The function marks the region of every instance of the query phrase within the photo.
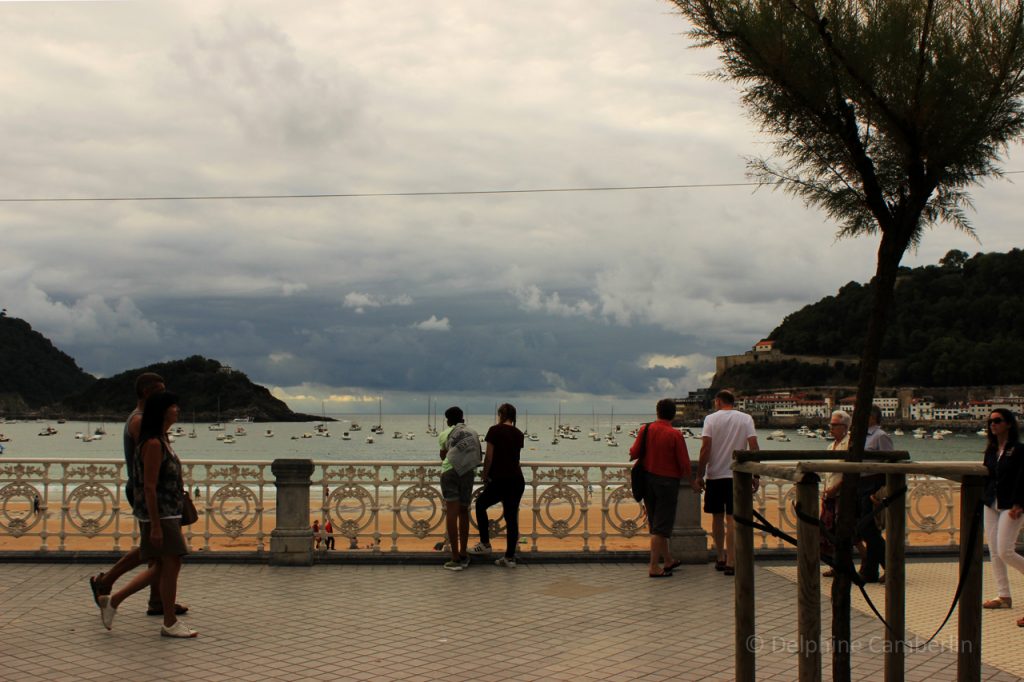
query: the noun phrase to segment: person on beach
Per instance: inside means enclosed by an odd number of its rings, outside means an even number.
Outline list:
[[[712,515],[712,536],[717,556],[715,568],[729,576],[734,575],[734,549],[732,545],[733,521],[732,453],[736,450],[759,451],[753,419],[750,415],[735,409],[735,396],[731,391],[723,390],[717,393],[714,399],[715,412],[705,417],[702,433],[702,442],[698,467],[698,478],[704,494],[704,512]],[[759,487],[759,479],[756,475],[752,484]]]
[[[162,636],[178,638],[194,638],[198,633],[176,617],[174,607],[182,556],[189,553],[181,528],[183,501],[187,494],[183,483],[181,462],[169,443],[167,432],[179,418],[178,396],[164,391],[147,399],[140,426],[139,449],[134,468],[135,514],[140,526],[140,555],[143,560],[152,562],[145,571],[135,576],[126,587],[109,596],[99,596],[101,619],[104,626],[110,630],[118,608],[124,599],[154,582],[158,584],[163,606]]]
[[[312,527],[312,537],[314,545],[314,550],[319,550],[321,543],[322,538],[321,535],[321,529],[319,524],[319,520],[314,520]]]
[[[861,475],[858,484],[859,514],[865,521],[858,524],[857,542],[863,543],[864,549],[859,572],[862,579],[867,583],[877,582],[884,583],[884,575],[880,575],[880,568],[885,568],[885,541],[875,519],[875,510],[876,498],[885,484],[885,474]],[[893,444],[890,436],[881,428],[882,412],[878,405],[872,405],[869,411],[868,427],[864,450],[868,452],[893,451]]]
[[[1015,551],[1015,543],[1024,522],[1024,445],[1020,444],[1018,420],[1009,409],[997,408],[991,412],[987,422],[987,445],[984,455],[984,463],[989,471],[983,498],[985,534],[998,593],[997,597],[983,602],[983,607],[987,609],[1012,608],[1007,565],[1024,574],[1024,558]],[[1024,617],[1016,621],[1018,626],[1024,627]]]
[[[480,464],[482,457],[479,436],[474,430],[465,426],[463,410],[455,405],[446,410],[445,417],[450,428],[439,453],[442,461],[440,482],[442,494],[446,504],[446,529],[451,548],[451,560],[442,565],[447,570],[460,571],[468,567],[469,508],[471,500],[475,467]]]
[[[694,488],[699,491],[699,485],[692,476],[688,451],[682,434],[670,424],[676,413],[675,401],[665,398],[656,403],[656,421],[646,425],[640,430],[629,452],[630,460],[638,459],[643,451],[642,465],[647,474],[647,482],[643,501],[648,519],[650,534],[650,558],[648,575],[652,578],[672,577],[672,571],[682,563],[673,558],[669,547],[669,543],[675,520],[680,481],[686,478]]]
[[[484,487],[476,502],[476,520],[481,539],[471,551],[478,554],[491,554],[490,531],[487,509],[501,501],[503,517],[506,523],[506,550],[504,556],[494,561],[498,567],[516,568],[516,550],[519,538],[519,507],[525,488],[525,480],[520,467],[520,454],[525,442],[524,434],[516,427],[516,407],[505,402],[497,410],[498,423],[490,428],[485,437],[486,447],[482,475]]]
[[[325,550],[335,550],[335,539],[333,533],[333,527],[329,519],[325,517],[322,529],[323,527]]]
[[[138,375],[135,382],[136,406],[124,424],[122,442],[126,465],[125,497],[134,510],[135,487],[133,483],[133,475],[143,413],[147,399],[152,395],[165,391],[165,381],[159,374],[149,372]],[[122,556],[109,571],[100,573],[90,578],[90,585],[94,601],[99,607],[99,597],[110,594],[116,581],[123,575],[139,566],[142,562],[139,548],[134,548]],[[150,587],[150,593],[147,614],[152,616],[163,615],[163,608],[158,585],[154,582]],[[182,615],[188,611],[187,605],[175,604],[176,615]]]

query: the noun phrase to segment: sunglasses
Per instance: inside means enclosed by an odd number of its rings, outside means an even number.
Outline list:
[[[1000,424],[1005,423],[1005,420],[1001,418],[996,418],[992,419],[989,419],[988,422],[990,424]]]

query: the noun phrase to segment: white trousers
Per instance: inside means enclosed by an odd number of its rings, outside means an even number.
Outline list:
[[[1024,558],[1015,551],[1016,540],[1024,523],[1024,513],[1016,519],[1012,519],[1009,514],[1009,510],[998,511],[986,505],[984,511],[985,534],[999,597],[1004,598],[1011,598],[1008,576],[1007,566],[1011,566],[1024,575]]]

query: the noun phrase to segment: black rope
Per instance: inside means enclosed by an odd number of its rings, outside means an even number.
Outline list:
[[[852,559],[847,566],[837,566],[832,555],[822,554],[821,560],[835,571],[843,574],[850,578],[852,584],[857,586],[869,607],[891,636],[896,637],[891,626],[873,603],[865,588],[865,581],[858,571],[854,569]],[[967,560],[961,568],[957,587],[950,607],[944,619],[932,636],[922,644],[914,646],[903,645],[914,651],[922,650],[934,640],[948,623],[956,608],[973,563]],[[754,509],[751,513],[757,518],[758,522],[733,515],[737,523],[771,534],[796,547],[798,541],[790,535],[777,528]],[[806,523],[817,526],[819,530],[831,543],[834,536],[825,529],[817,516],[811,516],[802,511],[798,505],[794,505],[796,516]],[[982,502],[979,501],[971,519],[967,547],[971,549],[976,541],[981,517]],[[871,519],[878,513],[906,494],[908,488],[904,487],[887,497],[881,502],[878,508],[865,517]],[[861,527],[862,518],[857,527]]]

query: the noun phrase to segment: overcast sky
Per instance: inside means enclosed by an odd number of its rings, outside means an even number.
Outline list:
[[[373,413],[380,394],[392,412],[419,412],[429,393],[478,411],[506,398],[532,409],[651,411],[655,400],[707,385],[717,355],[746,351],[787,314],[874,272],[874,239],[835,241],[836,226],[787,195],[747,187],[590,192],[240,200],[0,203],[0,305],[50,338],[86,370],[100,376],[197,353],[232,364],[300,410]],[[0,2],[1,198],[390,193],[745,183],[745,157],[770,153],[765,139],[743,115],[734,86],[706,78],[717,54],[692,48],[683,21],[666,1],[648,0],[321,2],[205,0],[201,2]],[[905,265],[934,263],[950,249],[997,251],[1019,246],[1020,192],[1010,176],[973,191],[978,242],[944,225],[931,231]],[[1003,169],[1024,171],[1024,157],[1015,147]]]

